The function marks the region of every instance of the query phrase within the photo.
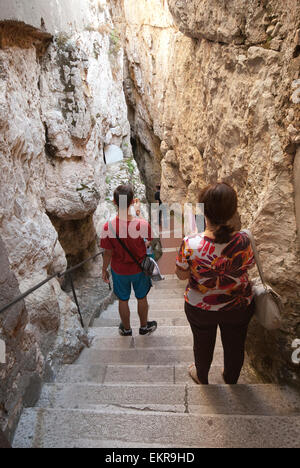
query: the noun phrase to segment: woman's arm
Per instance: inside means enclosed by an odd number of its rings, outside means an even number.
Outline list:
[[[187,251],[186,246],[187,238],[184,238],[182,242],[177,258],[176,263],[176,273],[177,277],[181,280],[186,280],[190,278],[190,265],[188,259]]]

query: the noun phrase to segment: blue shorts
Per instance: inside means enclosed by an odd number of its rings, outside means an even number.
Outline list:
[[[129,301],[131,294],[132,285],[137,299],[142,299],[146,297],[152,287],[152,283],[150,278],[146,276],[143,272],[137,274],[131,275],[120,275],[116,273],[112,270],[113,287],[115,295],[122,301]]]

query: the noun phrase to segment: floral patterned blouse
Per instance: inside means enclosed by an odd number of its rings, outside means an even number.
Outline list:
[[[239,232],[234,235],[229,243],[225,244],[217,244],[211,239],[201,234],[184,238],[177,259],[177,267],[183,270],[191,269],[191,277],[185,293],[185,300],[191,305],[205,310],[220,311],[226,312],[235,308],[246,307],[252,302],[253,296],[251,284],[248,275],[248,269],[255,265],[255,260],[250,240],[247,233]]]

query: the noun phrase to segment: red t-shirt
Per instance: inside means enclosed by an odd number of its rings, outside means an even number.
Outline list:
[[[130,221],[120,220],[117,216],[111,223],[114,231],[118,234],[122,241],[141,264],[146,255],[146,247],[144,239],[151,240],[153,239],[151,227],[147,221],[136,218]],[[108,221],[104,226],[102,232],[100,246],[101,248],[112,251],[112,258],[111,267],[114,272],[121,275],[131,275],[141,273],[141,270],[124,248],[121,245],[109,225]]]

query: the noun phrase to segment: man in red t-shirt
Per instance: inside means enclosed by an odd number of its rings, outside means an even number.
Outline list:
[[[132,336],[132,331],[130,321],[130,311],[128,302],[130,298],[132,285],[138,302],[138,313],[140,318],[141,326],[139,332],[142,335],[149,334],[156,330],[157,326],[157,322],[148,322],[148,305],[147,296],[152,286],[151,279],[144,274],[142,270],[120,243],[115,234],[117,234],[128,249],[136,259],[138,263],[142,262],[146,255],[146,250],[145,239],[152,240],[151,226],[145,220],[136,218],[130,214],[130,210],[134,202],[134,194],[131,185],[121,185],[114,191],[114,202],[118,209],[118,215],[114,220],[105,224],[102,233],[100,246],[104,249],[102,277],[105,282],[109,283],[108,267],[111,263],[112,276],[115,294],[119,300],[119,310],[121,321],[119,332],[122,336]]]

